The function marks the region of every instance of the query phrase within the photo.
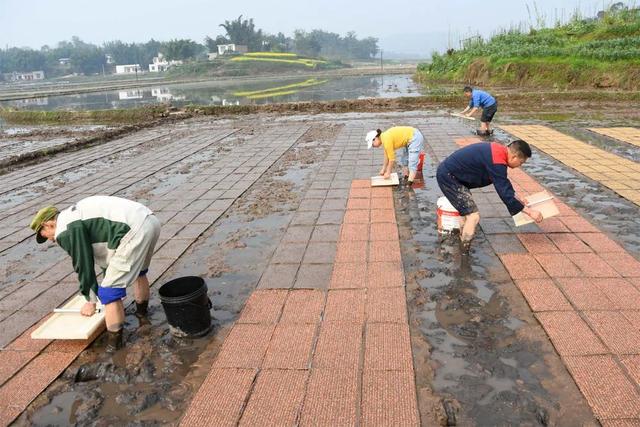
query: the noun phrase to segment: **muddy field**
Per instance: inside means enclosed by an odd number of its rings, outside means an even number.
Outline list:
[[[402,186],[394,190],[395,209],[400,235],[420,417],[423,425],[519,425],[598,426],[593,413],[521,294],[497,256],[504,251],[517,252],[522,248],[515,235],[479,232],[470,258],[461,257],[456,243],[437,234],[434,204],[439,195],[434,170],[442,157],[456,148],[454,139],[471,135],[470,124],[434,111],[390,112],[399,102],[385,101],[371,109],[377,113],[352,112],[338,115],[333,112],[349,110],[347,103],[289,116],[267,114],[217,119],[201,117],[155,126],[117,137],[132,139],[119,151],[101,158],[98,148],[92,160],[3,193],[1,208],[18,211],[54,189],[60,191],[106,169],[136,161],[153,152],[179,146],[180,141],[199,142],[220,131],[221,139],[118,191],[117,195],[154,205],[161,196],[193,182],[193,188],[222,161],[277,134],[279,129],[299,130],[290,145],[255,181],[220,209],[224,211],[164,273],[158,283],[189,274],[204,277],[213,306],[213,329],[202,338],[188,339],[172,337],[156,291],[152,290],[150,319],[141,322],[131,312],[126,319],[126,348],[112,356],[104,354],[104,337],[100,337],[27,407],[14,425],[176,425],[205,378],[223,342],[249,295],[253,292],[293,217],[303,214],[301,205],[312,181],[339,138],[360,138],[366,128],[406,124],[421,128],[428,143],[423,185],[410,189]],[[637,206],[537,151],[524,170],[592,222],[612,236],[637,258],[640,254],[640,242]],[[0,253],[0,306],[6,297],[64,258],[62,250],[53,247],[43,250],[25,239]],[[3,137],[18,153],[31,151],[35,141],[53,147],[113,129],[102,128],[76,129],[63,128],[22,130]],[[620,156],[638,161],[638,150],[583,131],[584,118],[551,121],[531,115],[528,122],[547,124]],[[607,123],[614,111],[606,110],[588,124]],[[37,159],[42,168],[56,160],[55,154]],[[105,148],[114,142],[107,138],[97,146]],[[505,122],[519,121],[518,114],[504,118]],[[571,108],[578,110],[591,104],[587,101]],[[177,213],[178,209],[164,207],[161,211]],[[489,199],[493,194],[484,192],[481,197]],[[509,137],[497,132],[499,141]],[[16,164],[14,172],[27,164]]]

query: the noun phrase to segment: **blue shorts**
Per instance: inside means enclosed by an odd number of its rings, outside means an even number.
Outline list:
[[[126,297],[126,288],[121,288],[103,287],[99,285],[98,288],[98,298],[103,305],[111,303],[115,301],[121,300]],[[139,273],[138,277],[143,277],[147,275],[149,268],[143,270]]]
[[[470,189],[461,183],[449,172],[440,164],[437,170],[436,177],[439,186],[443,194],[460,214],[462,217],[479,211],[473,199]]]
[[[417,167],[419,162],[419,158],[420,152],[424,151],[424,138],[420,131],[416,129],[412,138],[407,145],[407,146],[397,150],[400,158],[400,164],[405,167],[408,167],[410,171],[417,171]]]

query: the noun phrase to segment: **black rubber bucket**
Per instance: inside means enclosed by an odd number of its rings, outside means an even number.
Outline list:
[[[211,316],[210,311],[212,304],[207,294],[207,286],[202,278],[194,276],[188,276],[172,280],[161,286],[159,290],[160,299],[173,335],[181,337],[196,337],[204,335],[211,329]]]

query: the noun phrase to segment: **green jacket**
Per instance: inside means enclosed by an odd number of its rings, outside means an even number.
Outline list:
[[[57,218],[55,240],[71,257],[74,269],[78,275],[80,292],[84,295],[87,300],[96,301],[98,285],[95,270],[96,265],[104,271],[108,266],[116,249],[134,233],[142,224],[146,217],[153,212],[142,204],[121,198],[109,196],[91,196],[60,212]]]

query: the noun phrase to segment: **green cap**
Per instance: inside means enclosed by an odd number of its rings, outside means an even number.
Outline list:
[[[52,219],[56,216],[59,212],[57,208],[53,206],[48,206],[39,210],[37,214],[34,217],[29,227],[36,232],[36,239],[38,243],[43,243],[47,241],[47,238],[43,237],[40,233],[43,223]]]

